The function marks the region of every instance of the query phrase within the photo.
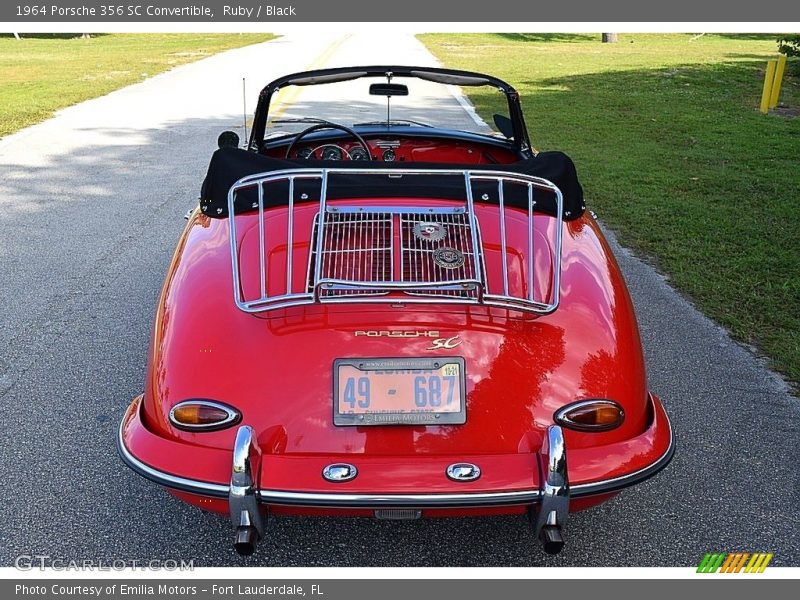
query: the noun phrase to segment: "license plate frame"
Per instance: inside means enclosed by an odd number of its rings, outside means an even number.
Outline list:
[[[423,425],[431,426],[446,425],[458,425],[466,423],[466,385],[465,360],[461,357],[401,357],[397,358],[342,358],[334,360],[333,369],[333,422],[337,426]],[[367,407],[359,406],[359,410],[343,411],[341,399],[343,390],[341,384],[342,367],[348,367],[364,373],[371,383],[377,372],[411,371],[411,373],[393,373],[394,377],[409,377],[425,376],[430,377],[439,373],[446,373],[448,365],[457,365],[449,368],[451,374],[456,367],[458,371],[455,375],[438,375],[442,377],[456,377],[458,384],[457,405],[456,410],[435,410],[437,406],[429,407],[434,410],[421,409],[415,405],[409,406],[409,410],[383,411],[369,411]],[[452,386],[456,382],[446,382]],[[426,381],[430,386],[430,378]],[[416,403],[416,398],[410,401]],[[419,370],[419,374],[412,373]]]

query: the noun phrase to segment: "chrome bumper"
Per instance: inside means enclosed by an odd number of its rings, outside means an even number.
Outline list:
[[[228,494],[230,518],[236,530],[236,537],[234,545],[238,553],[244,555],[249,555],[253,553],[259,540],[264,534],[264,528],[263,517],[258,506],[256,477],[260,470],[261,450],[254,441],[253,429],[249,426],[241,426],[238,430],[234,445],[231,481]]]
[[[570,490],[568,475],[566,446],[561,427],[556,424],[548,427],[540,456],[546,458],[542,465],[543,484],[541,492],[541,502],[538,509],[530,512],[537,539],[541,541],[546,552],[552,554],[559,553],[564,544],[562,530],[566,522],[569,512]]]
[[[553,425],[548,428],[539,456],[541,488],[499,492],[395,494],[298,492],[266,489],[259,486],[258,475],[261,471],[261,454],[251,427],[244,425],[239,428],[234,445],[230,483],[225,485],[181,477],[158,470],[135,457],[125,445],[122,424],[119,431],[118,447],[121,458],[130,468],[146,478],[168,488],[189,493],[228,500],[231,520],[237,532],[236,549],[243,554],[252,553],[259,538],[264,536],[264,512],[268,505],[350,509],[373,509],[400,508],[411,509],[500,507],[505,506],[528,506],[536,534],[546,548],[560,548],[563,543],[560,533],[568,518],[570,499],[616,492],[636,484],[656,474],[668,464],[674,452],[674,437],[668,419],[669,445],[663,455],[646,467],[619,477],[583,484],[571,485],[569,481],[566,447],[561,427]]]
[[[440,493],[420,494],[361,494],[293,492],[260,488],[256,493],[260,503],[287,506],[297,506],[323,508],[472,508],[521,505],[539,502],[543,496],[539,488],[507,492],[444,494]],[[144,463],[131,454],[125,445],[120,431],[118,446],[120,456],[127,466],[150,481],[175,490],[215,498],[229,498],[230,485],[220,484],[185,478],[158,470]],[[578,498],[616,492],[639,483],[651,477],[667,466],[674,452],[674,440],[665,453],[657,460],[646,468],[616,478],[570,486],[570,498]]]
[[[570,490],[568,478],[566,447],[562,429],[559,425],[550,425],[540,453],[544,462],[539,466],[542,470],[542,488],[533,492],[515,492],[480,494],[439,494],[404,496],[349,495],[353,503],[360,498],[368,499],[371,506],[405,506],[413,502],[416,509],[433,500],[457,505],[462,501],[467,501],[474,506],[478,496],[483,500],[497,502],[500,496],[515,503],[525,502],[520,497],[531,495],[532,509],[531,515],[536,537],[548,554],[558,554],[564,545],[563,531],[569,512]],[[233,452],[232,474],[228,497],[231,522],[236,531],[234,546],[240,555],[252,555],[264,532],[263,517],[259,508],[257,498],[266,503],[264,491],[258,490],[257,477],[260,472],[260,450],[254,440],[253,429],[245,424],[238,429]],[[346,501],[337,494],[337,502]],[[330,494],[314,494],[324,498]]]

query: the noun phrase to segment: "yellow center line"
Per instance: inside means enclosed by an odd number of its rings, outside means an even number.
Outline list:
[[[270,120],[273,121],[283,116],[290,105],[297,101],[303,90],[302,86],[290,86],[279,91],[276,97],[280,99],[275,110],[270,112]],[[347,34],[330,45],[313,61],[303,71],[315,70],[322,68],[351,36],[353,34]]]

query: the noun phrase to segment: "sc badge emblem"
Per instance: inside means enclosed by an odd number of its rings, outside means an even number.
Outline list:
[[[432,340],[431,346],[425,349],[430,351],[443,349],[448,350],[452,349],[460,345],[462,341],[458,334],[449,338],[440,338]]]

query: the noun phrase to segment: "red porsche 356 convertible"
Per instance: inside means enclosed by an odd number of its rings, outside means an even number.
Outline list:
[[[568,513],[596,505],[665,468],[673,453],[673,434],[661,401],[648,390],[635,314],[620,271],[594,218],[588,214],[572,160],[560,152],[535,152],[529,140],[516,90],[499,79],[478,73],[421,67],[381,66],[318,70],[282,77],[263,88],[245,150],[234,132],[223,133],[204,180],[199,206],[191,215],[168,272],[155,317],[144,393],[133,400],[120,425],[118,447],[127,466],[194,506],[231,515],[237,552],[250,555],[265,533],[266,514],[369,516],[384,519],[528,513],[545,552],[561,551]],[[452,127],[454,118],[431,87],[485,86],[506,96],[508,115],[494,117],[496,130],[465,131]],[[292,109],[316,111],[316,116],[271,116],[273,94],[291,85],[363,90],[366,100],[297,103]]]

